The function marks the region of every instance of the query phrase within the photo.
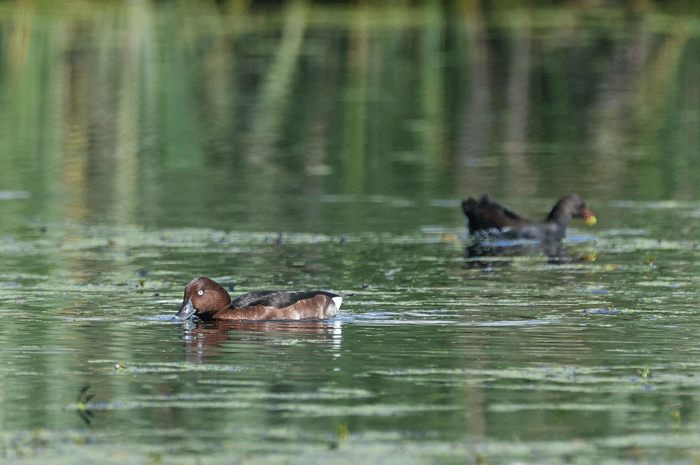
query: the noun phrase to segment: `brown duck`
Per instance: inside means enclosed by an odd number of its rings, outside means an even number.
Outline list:
[[[183,302],[176,317],[184,320],[194,315],[203,320],[280,320],[323,319],[335,317],[345,296],[322,291],[257,291],[245,294],[233,300],[225,289],[218,283],[206,277],[194,278],[186,287]]]

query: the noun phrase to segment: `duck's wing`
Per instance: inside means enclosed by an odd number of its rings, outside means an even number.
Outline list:
[[[319,295],[324,295],[334,300],[339,308],[342,296],[328,292],[322,291],[281,291],[265,290],[252,292],[241,296],[232,301],[230,308],[242,308],[258,306],[269,307],[280,309],[289,307],[301,301],[314,298]]]

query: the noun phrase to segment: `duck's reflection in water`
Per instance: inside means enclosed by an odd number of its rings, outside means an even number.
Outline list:
[[[220,356],[225,352],[221,349],[226,345],[238,342],[260,345],[280,345],[287,344],[293,340],[306,340],[314,342],[326,342],[331,352],[340,351],[342,338],[342,322],[338,320],[318,320],[244,321],[226,320],[198,321],[186,320],[181,323],[186,350],[186,360],[194,362],[200,362]]]

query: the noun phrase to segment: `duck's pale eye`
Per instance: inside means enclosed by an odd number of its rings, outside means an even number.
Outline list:
[[[198,290],[198,295],[200,295],[200,296],[204,294],[204,291],[202,290]]]

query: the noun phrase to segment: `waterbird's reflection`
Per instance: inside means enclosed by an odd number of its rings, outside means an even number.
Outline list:
[[[566,260],[570,259],[566,246],[562,240],[556,240],[544,239],[540,240],[532,239],[508,239],[489,237],[482,238],[477,237],[474,242],[465,248],[464,256],[468,259],[482,257],[504,257],[527,256],[538,256],[543,254],[554,260]]]
[[[284,342],[286,332],[296,339],[304,339],[317,341],[322,338],[328,341],[332,351],[340,351],[342,336],[342,322],[338,320],[261,320],[254,321],[226,320],[198,321],[186,320],[181,323],[185,343],[187,360],[198,362],[220,355],[223,344],[229,342],[243,341],[248,342],[252,341],[262,344],[279,344]]]
[[[561,240],[551,240],[546,238],[541,240],[527,239],[506,239],[495,237],[476,237],[475,241],[466,247],[464,252],[465,262],[465,268],[482,267],[491,265],[500,259],[505,259],[500,261],[506,263],[514,257],[530,257],[546,256],[551,263],[591,262],[595,260],[595,253],[589,252],[582,256],[571,256],[565,242]]]

